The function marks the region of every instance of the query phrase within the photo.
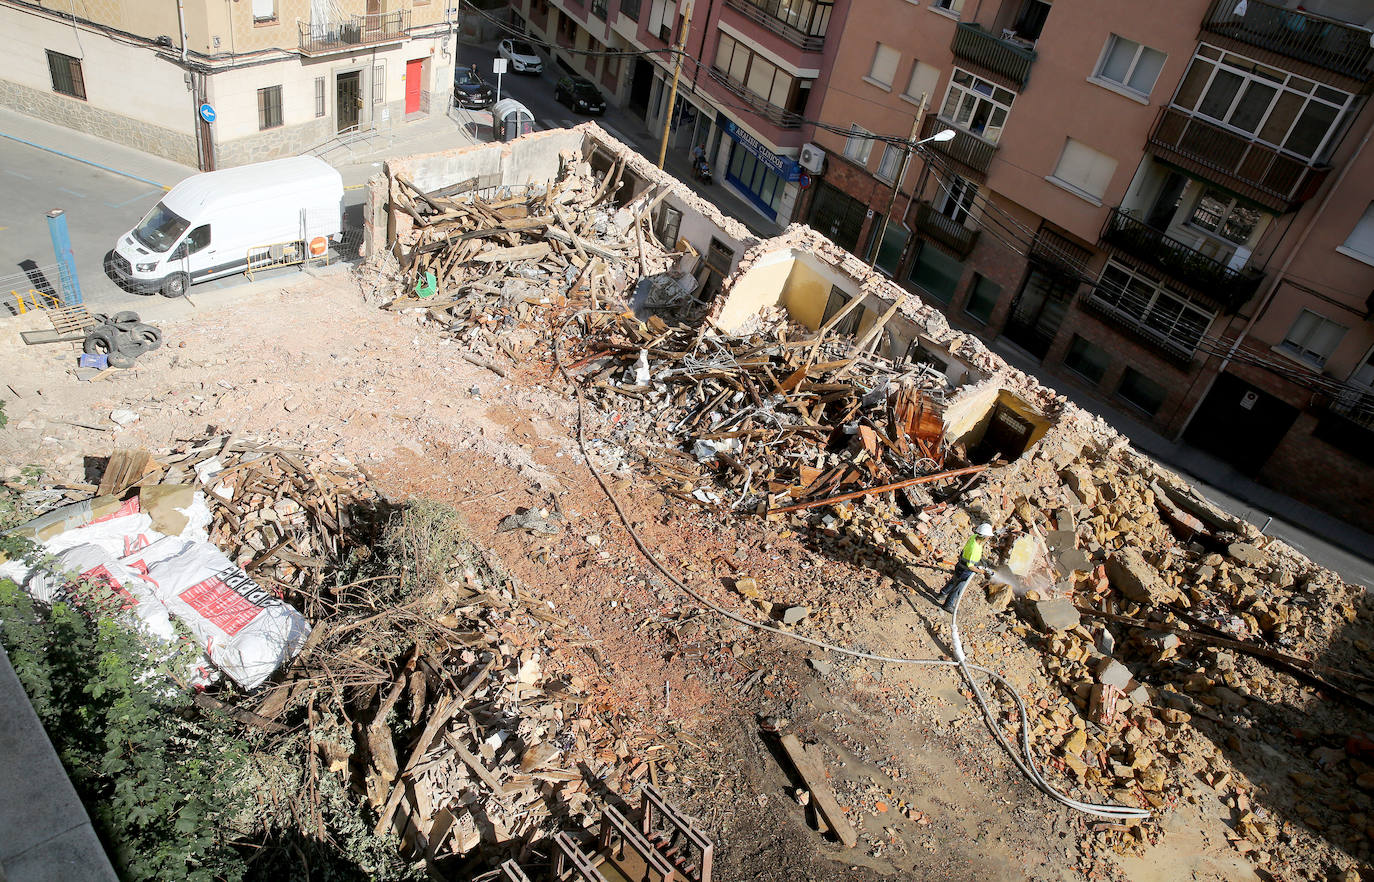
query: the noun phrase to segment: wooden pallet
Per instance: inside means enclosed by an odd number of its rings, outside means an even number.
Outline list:
[[[47,315],[53,327],[51,331],[47,330],[21,331],[21,338],[26,345],[35,345],[64,342],[75,342],[83,340],[87,331],[95,325],[95,321],[83,304],[59,307],[46,310]]]

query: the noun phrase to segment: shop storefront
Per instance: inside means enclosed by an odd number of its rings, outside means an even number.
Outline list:
[[[725,165],[725,179],[770,219],[776,220],[788,195],[788,186],[800,180],[801,168],[793,159],[772,152],[751,135],[723,115],[717,119],[720,128],[730,141],[730,154]]]

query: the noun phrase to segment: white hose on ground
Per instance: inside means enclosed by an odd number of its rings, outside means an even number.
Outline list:
[[[612,505],[636,547],[649,563],[684,593],[715,613],[744,626],[805,643],[827,651],[862,659],[892,664],[958,668],[970,687],[992,734],[1020,771],[1042,792],[1053,799],[1082,813],[1120,821],[1146,819],[1152,814],[1149,810],[1116,805],[1087,803],[1072,798],[1056,790],[1040,773],[1032,752],[1029,736],[1029,713],[1019,693],[999,672],[966,661],[957,624],[958,603],[956,599],[951,621],[953,660],[892,657],[839,646],[746,618],[720,606],[687,585],[665,567],[645,544],[594,464],[584,442],[584,401],[581,388],[568,374],[561,360],[561,327],[554,342],[555,364],[574,391],[578,406],[577,439],[585,464]],[[1013,697],[1020,717],[1021,756],[1008,742],[979,685],[973,676],[974,671],[984,674]]]

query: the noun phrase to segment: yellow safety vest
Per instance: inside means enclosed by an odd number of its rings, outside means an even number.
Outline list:
[[[961,557],[961,562],[968,566],[971,566],[979,563],[982,557],[983,549],[978,537],[975,534],[968,539],[962,550]]]

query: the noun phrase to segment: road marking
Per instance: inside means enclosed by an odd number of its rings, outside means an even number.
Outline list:
[[[169,191],[171,186],[154,181],[89,160],[85,159],[31,141],[1,132],[0,137],[30,146],[78,162],[83,163],[108,172],[135,180],[157,187],[165,191]],[[28,176],[7,170],[21,177],[28,177]]]
[[[59,187],[57,191],[69,194],[75,196],[79,198],[85,198],[85,194],[83,193],[65,188]]]
[[[127,200],[118,203],[114,203],[107,201],[104,202],[105,205],[112,208],[120,208],[159,192],[160,191],[145,191]]]
[[[32,180],[32,176],[25,174],[9,169],[5,169],[5,173],[28,180]]]

